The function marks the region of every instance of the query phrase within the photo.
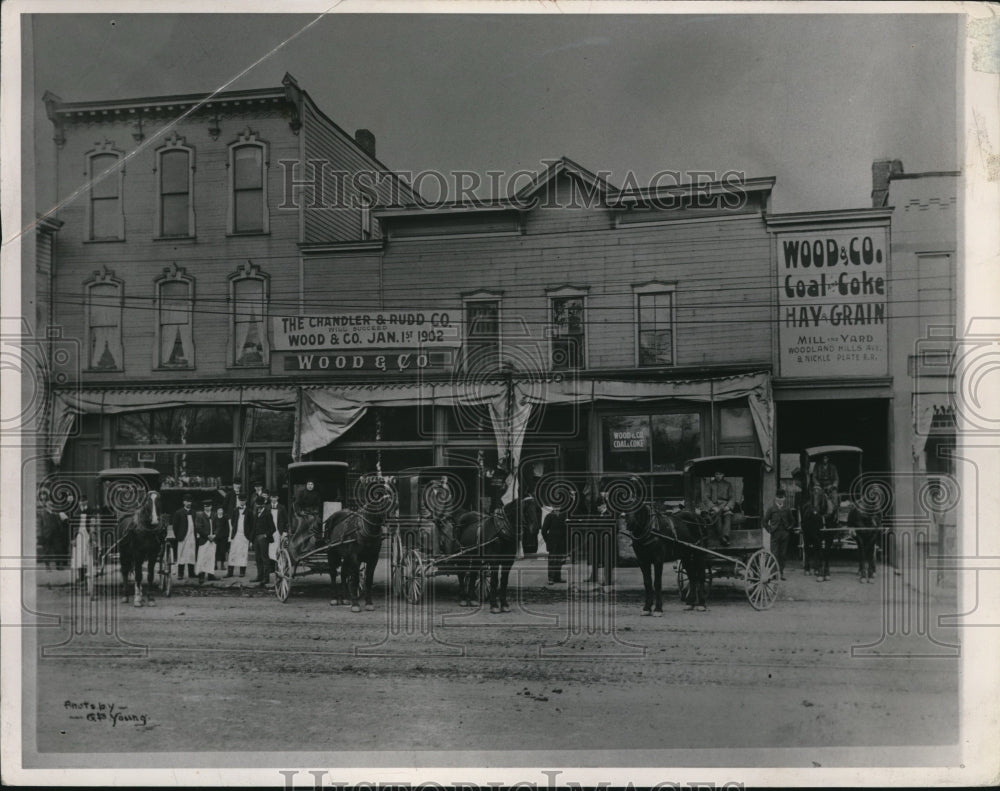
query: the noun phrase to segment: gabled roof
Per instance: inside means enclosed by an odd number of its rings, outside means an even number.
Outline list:
[[[522,203],[530,200],[560,177],[565,175],[579,182],[591,192],[603,196],[617,196],[621,190],[599,175],[593,173],[567,157],[564,156],[556,160],[550,160],[547,167],[539,173],[535,177],[529,184],[509,196],[512,201]]]

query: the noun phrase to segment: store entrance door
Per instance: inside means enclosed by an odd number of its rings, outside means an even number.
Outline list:
[[[291,448],[268,448],[251,450],[247,452],[245,465],[245,489],[251,492],[254,481],[261,481],[269,492],[278,492],[281,502],[287,506],[287,468],[292,459]]]

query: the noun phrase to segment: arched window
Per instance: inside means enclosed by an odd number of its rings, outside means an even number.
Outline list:
[[[124,173],[124,165],[121,161],[124,153],[114,148],[112,141],[105,141],[87,154],[86,177],[90,186],[87,207],[87,238],[92,241],[124,239],[123,183]]]
[[[233,234],[248,233],[268,233],[269,227],[266,187],[267,151],[266,143],[258,140],[255,132],[247,128],[229,148],[229,197],[228,232]]]
[[[172,267],[164,268],[162,276],[156,280],[156,307],[158,334],[156,368],[193,369],[195,365],[195,352],[193,338],[193,320],[194,280],[186,274],[185,268],[179,268],[175,262]]]
[[[158,195],[157,212],[157,236],[162,237],[188,237],[195,236],[193,196],[194,151],[186,145],[183,138],[174,133],[157,152]]]
[[[106,268],[94,273],[93,277],[84,284],[87,316],[87,331],[86,368],[92,371],[123,371],[122,326],[123,282],[115,277],[113,271]]]
[[[267,314],[269,277],[248,260],[230,276],[231,331],[230,356],[231,364],[236,367],[265,367],[269,360],[269,349],[267,331]]]

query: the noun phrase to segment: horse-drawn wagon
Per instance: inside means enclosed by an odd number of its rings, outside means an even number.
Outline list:
[[[300,462],[289,464],[287,469],[289,524],[289,530],[281,537],[276,548],[275,565],[275,594],[282,603],[288,599],[296,574],[329,573],[328,551],[331,544],[323,530],[324,523],[347,505],[348,463],[328,460],[328,462]],[[304,566],[308,571],[298,572],[298,566]]]
[[[398,513],[389,520],[391,582],[394,593],[412,604],[419,603],[423,598],[427,581],[435,576],[453,574],[458,576],[461,606],[471,605],[473,598],[489,599],[491,612],[509,611],[506,597],[509,573],[517,554],[522,529],[537,532],[539,509],[531,497],[511,501],[502,506],[496,501],[501,487],[493,488],[493,498],[487,492],[487,477],[478,466],[434,466],[407,470],[397,475]]]
[[[825,532],[832,533],[831,542],[835,547],[856,548],[847,523],[852,504],[850,492],[854,483],[862,474],[863,451],[860,447],[847,445],[823,445],[806,448],[800,453],[800,493],[796,503],[800,511],[809,504],[823,520]],[[831,473],[824,470],[835,470],[836,477],[831,479]]]
[[[765,460],[755,457],[731,456],[711,456],[686,461],[684,472],[684,494],[686,511],[701,515],[707,526],[700,552],[706,556],[706,585],[710,586],[715,578],[732,578],[742,582],[747,599],[755,610],[769,609],[777,597],[779,573],[778,561],[765,545],[763,482]],[[710,490],[712,478],[718,479],[717,473],[721,473],[722,480],[731,494],[727,506],[713,514]],[[686,595],[690,581],[682,560],[677,565],[678,589],[683,599]],[[724,540],[720,522],[728,516],[730,521],[729,536]]]

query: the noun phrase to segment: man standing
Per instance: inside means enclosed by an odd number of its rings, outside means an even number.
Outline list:
[[[191,494],[185,493],[183,497],[183,506],[174,513],[172,520],[173,533],[178,543],[177,558],[178,580],[182,580],[184,576],[184,570],[186,565],[189,577],[194,577],[197,551],[197,538],[195,526],[195,517],[192,507],[193,498]]]
[[[550,512],[545,518],[541,528],[541,532],[548,552],[548,584],[554,584],[566,583],[562,576],[562,566],[565,561],[567,538],[566,514],[562,511],[557,509]]]
[[[765,528],[771,537],[771,550],[778,563],[780,578],[785,581],[784,569],[785,559],[790,533],[794,525],[794,514],[786,504],[786,494],[784,490],[777,490],[774,502],[765,513],[763,522]]]
[[[728,546],[730,542],[730,533],[732,521],[732,511],[734,504],[733,488],[731,483],[724,478],[724,473],[717,470],[707,484],[703,506],[710,515],[721,545]]]
[[[868,506],[860,499],[851,506],[846,525],[854,531],[859,555],[859,583],[872,583],[875,572],[875,552],[881,530],[881,517],[875,509]]]
[[[229,519],[225,507],[221,505],[216,507],[211,520],[212,524],[212,541],[215,545],[215,558],[214,569],[221,571],[225,569],[227,556],[229,548]],[[234,511],[236,506],[234,502]]]
[[[214,578],[210,571],[214,570],[215,556],[215,547],[211,540],[212,532],[212,502],[209,498],[202,502],[203,510],[195,515],[196,551],[197,556],[196,563],[199,584],[203,583],[207,575],[214,580]]]
[[[252,509],[256,509],[258,502],[265,504],[267,503],[267,494],[264,489],[264,486],[262,481],[257,480],[253,482],[253,487],[254,491],[250,499],[250,506]]]
[[[228,565],[227,578],[234,576],[234,568],[239,567],[239,577],[245,577],[248,560],[248,553],[250,542],[253,536],[252,523],[252,513],[247,504],[246,495],[240,494],[237,500],[237,508],[228,521],[229,529],[228,541],[229,547],[227,565]]]
[[[288,519],[287,510],[279,502],[279,494],[271,493],[269,498],[270,502],[268,512],[268,517],[273,528],[272,535],[272,540],[268,547],[269,562],[268,567],[268,580],[270,574],[276,567],[277,553],[280,547],[280,537],[288,531]]]
[[[253,580],[254,584],[264,586],[269,582],[270,570],[269,545],[273,542],[273,534],[276,528],[272,520],[271,515],[266,504],[267,493],[262,490],[261,493],[265,499],[256,499],[253,507],[252,522],[251,526],[257,571],[257,578]]]

